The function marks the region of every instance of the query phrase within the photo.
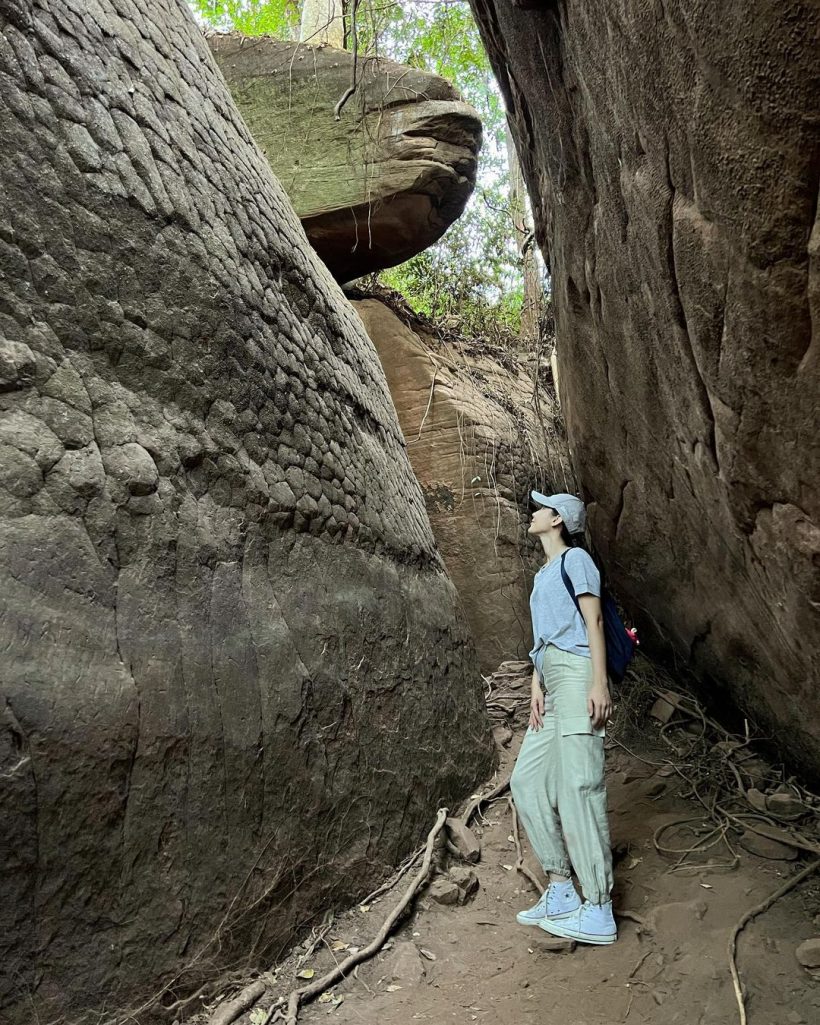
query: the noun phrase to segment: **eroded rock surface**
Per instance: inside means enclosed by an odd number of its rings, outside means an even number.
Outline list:
[[[450,84],[435,75],[383,59],[360,61],[356,91],[335,119],[334,111],[353,78],[353,54],[332,47],[310,46],[231,34],[209,36],[209,43],[245,121],[288,194],[313,246],[339,281],[348,281],[371,271],[399,264],[434,243],[461,214],[474,186],[481,130],[479,117]]]
[[[356,895],[419,841],[438,803],[454,802],[490,770],[493,755],[482,704],[476,658],[453,586],[443,571],[375,351],[329,274],[305,242],[298,220],[250,136],[185,5],[133,0],[0,0],[0,497],[2,698],[0,702],[0,908],[0,1016],[5,1021],[50,1020],[88,1005],[118,1009],[170,977],[179,995],[235,957],[265,965],[279,944],[325,909]]]
[[[820,774],[820,435],[817,430],[819,358],[817,256],[817,5],[798,0],[727,6],[685,2],[559,0],[522,11],[505,0],[471,0],[506,99],[534,209],[539,241],[552,268],[561,370],[561,397],[577,469],[591,507],[591,529],[618,587],[643,627],[644,637],[688,660],[710,688],[721,689],[796,762]]]
[[[532,486],[551,493],[574,489],[562,420],[542,368],[538,406],[533,405],[535,365],[489,344],[454,338],[442,340],[420,320],[406,313],[401,316],[378,298],[366,298],[353,303],[378,351],[407,443],[411,463],[422,488],[436,541],[463,603],[485,673],[491,673],[503,659],[526,656],[532,645],[529,600],[533,576],[541,562],[540,549],[525,534],[529,525],[528,498]]]

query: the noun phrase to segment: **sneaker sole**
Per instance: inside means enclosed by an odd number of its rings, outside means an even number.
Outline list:
[[[519,924],[528,925],[539,926],[541,922],[545,921],[545,918],[538,918],[538,919],[523,917],[520,913],[516,915],[516,920]],[[548,917],[550,921],[555,921],[567,918],[574,913],[575,908],[573,910]]]
[[[543,919],[538,922],[540,928],[554,936],[573,940],[579,942],[594,945],[610,945],[617,941],[617,933],[609,935],[589,934],[583,934],[564,928],[553,919]]]

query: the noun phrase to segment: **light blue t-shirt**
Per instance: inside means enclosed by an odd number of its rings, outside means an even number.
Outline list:
[[[560,570],[561,556],[554,558],[536,573],[530,600],[534,645],[529,657],[534,661],[536,654],[540,648],[552,644],[562,650],[591,658],[589,647],[586,625],[564,583]],[[600,597],[600,574],[591,556],[581,548],[570,548],[564,558],[564,568],[575,589],[576,598],[586,593]]]

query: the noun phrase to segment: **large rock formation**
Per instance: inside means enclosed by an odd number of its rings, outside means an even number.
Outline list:
[[[210,36],[209,43],[240,110],[253,135],[286,190],[314,248],[339,281],[348,281],[371,271],[399,264],[437,241],[462,212],[474,186],[481,130],[479,117],[448,82],[432,74],[383,59],[360,61],[355,74],[353,54],[335,48],[279,42],[266,37],[248,38],[233,34]],[[333,113],[355,77],[358,85],[336,119]]]
[[[543,249],[552,269],[561,365],[561,396],[576,465],[591,508],[591,529],[626,600],[653,639],[687,659],[714,691],[726,693],[797,762],[820,773],[820,435],[818,429],[817,143],[817,5],[803,2],[720,5],[678,0],[551,0],[525,12],[506,0],[471,0],[511,115]]]
[[[540,552],[526,536],[529,519],[529,491],[534,485],[549,493],[574,489],[557,401],[548,386],[546,365],[542,365],[537,397],[533,379],[539,367],[486,343],[442,337],[406,310],[396,311],[374,296],[353,303],[378,351],[399,417],[411,463],[422,488],[436,541],[463,603],[485,674],[494,671],[502,660],[516,656],[526,658],[531,645],[529,595]]]
[[[376,354],[357,318],[306,241],[295,215],[244,125],[185,5],[133,0],[0,0],[0,439],[1,503],[0,898],[0,1003],[3,1021],[50,1020],[81,1004],[117,1008],[166,978],[182,990],[239,953],[256,965],[321,910],[356,894],[417,843],[437,804],[456,801],[493,763],[475,655],[453,586],[443,570]]]

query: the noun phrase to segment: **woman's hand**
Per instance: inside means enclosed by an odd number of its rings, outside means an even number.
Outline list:
[[[613,708],[608,686],[605,682],[603,683],[594,683],[588,695],[588,710],[592,723],[593,728],[597,729],[603,727],[611,716]]]
[[[537,670],[533,672],[531,686],[531,698],[529,726],[537,733],[543,725],[544,703],[544,695],[540,685]]]

